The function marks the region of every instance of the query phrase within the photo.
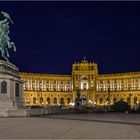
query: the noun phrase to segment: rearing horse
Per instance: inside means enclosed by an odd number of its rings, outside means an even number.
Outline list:
[[[9,15],[10,14],[4,13],[6,12],[1,12],[5,18],[4,20],[0,21],[0,49],[1,55],[6,61],[10,61],[8,59],[9,56],[8,49],[13,48],[14,50],[15,51],[16,51],[16,47],[14,43],[15,42],[11,42],[9,37],[8,34],[10,33],[9,28],[9,23],[8,19],[9,20],[13,23]]]

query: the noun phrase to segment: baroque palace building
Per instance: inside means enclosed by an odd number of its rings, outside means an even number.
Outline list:
[[[113,103],[120,100],[122,100],[128,103],[131,107],[132,108],[137,104],[139,104],[140,98],[140,72],[119,73],[117,74],[98,74],[98,68],[97,64],[93,62],[93,63],[89,62],[84,58],[80,63],[76,63],[72,65],[72,74],[70,75],[45,74],[25,73],[20,72],[20,76],[24,83],[24,92],[23,96],[25,100],[26,105],[29,106],[42,106],[55,105],[59,105],[64,104],[62,105],[68,106],[73,105],[77,96],[77,89],[80,89],[81,94],[81,98],[85,99],[88,105],[93,105],[102,106],[115,104]]]

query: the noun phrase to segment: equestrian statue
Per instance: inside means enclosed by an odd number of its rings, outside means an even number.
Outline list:
[[[9,28],[9,23],[11,22],[13,25],[13,21],[11,19],[9,14],[5,12],[2,11],[0,14],[0,48],[1,56],[5,61],[9,61],[8,57],[9,58],[10,57],[9,54],[8,50],[12,48],[15,52],[16,51],[16,47],[14,43],[15,42],[12,42],[9,36],[10,31]]]

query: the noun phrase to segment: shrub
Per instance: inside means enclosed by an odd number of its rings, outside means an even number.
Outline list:
[[[123,101],[119,101],[115,103],[114,102],[113,109],[114,107],[114,111],[118,112],[122,112],[126,111],[130,109],[130,106],[128,105],[129,104]]]

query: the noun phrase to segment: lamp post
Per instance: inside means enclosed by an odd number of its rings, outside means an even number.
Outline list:
[[[28,105],[27,115],[29,118],[30,114],[30,99],[28,98],[27,97],[26,102]]]
[[[139,101],[137,100],[136,105],[137,111],[139,108]]]
[[[131,98],[132,94],[129,94],[130,102],[130,110],[131,108]]]
[[[96,101],[93,102],[93,107],[96,112]]]
[[[39,95],[40,97],[39,92],[37,89],[37,101],[36,102],[38,107],[40,103]]]
[[[46,107],[47,109],[48,102],[46,100]]]
[[[40,98],[41,108],[41,117],[43,113],[42,111],[44,110],[42,110],[43,108],[43,103],[42,90],[40,86],[39,90],[40,94]]]
[[[36,100],[36,106],[38,106],[38,100]]]
[[[110,85],[108,83],[108,110],[110,110]]]

